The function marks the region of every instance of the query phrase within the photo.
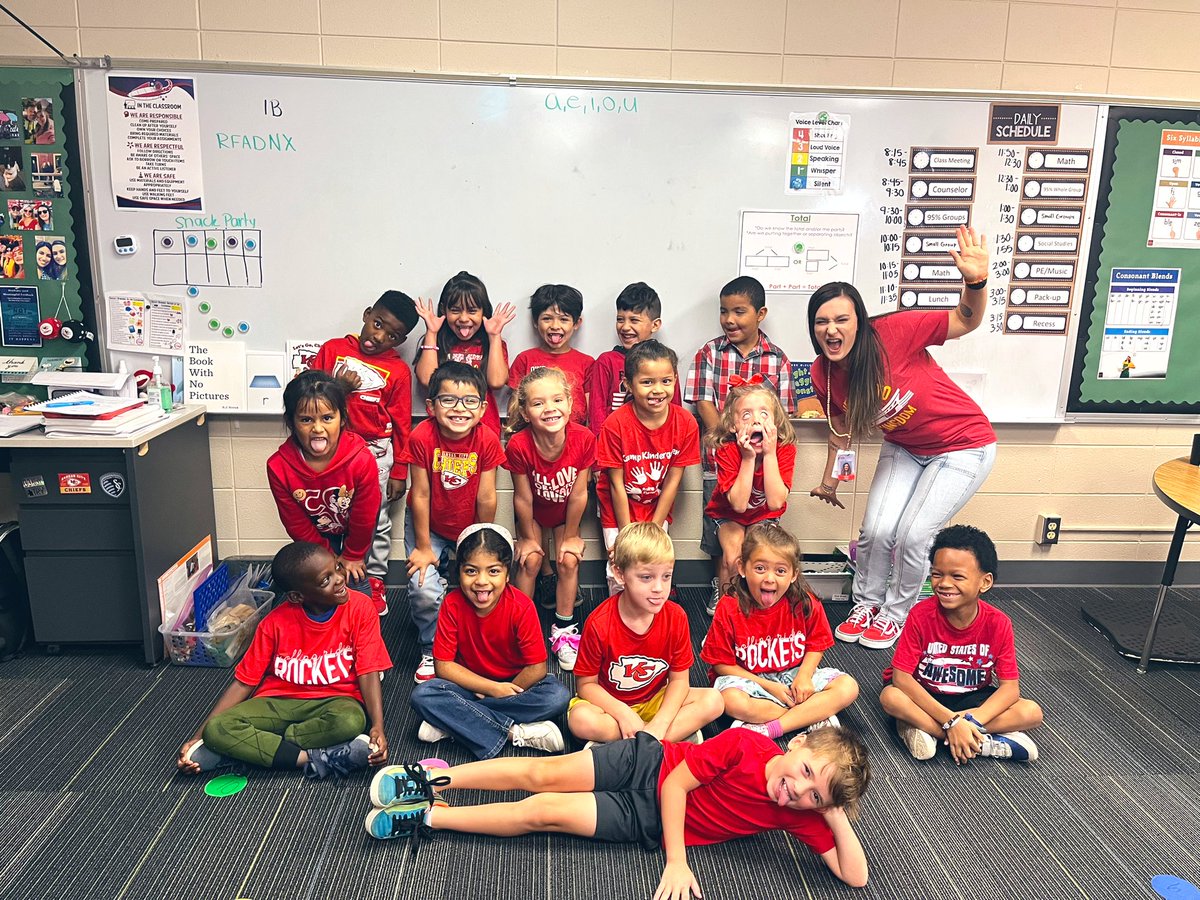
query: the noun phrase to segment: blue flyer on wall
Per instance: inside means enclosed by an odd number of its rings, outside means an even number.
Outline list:
[[[42,341],[39,331],[40,313],[37,287],[29,286],[2,286],[0,290],[0,335],[4,347],[42,347]]]

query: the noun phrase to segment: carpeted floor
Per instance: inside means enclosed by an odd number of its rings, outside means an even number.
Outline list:
[[[139,666],[136,650],[118,649],[45,656],[34,653],[0,665],[0,898],[133,898],[219,900],[482,898],[649,898],[664,862],[661,854],[558,836],[533,836],[509,840],[440,834],[413,858],[405,847],[371,841],[362,829],[368,776],[341,783],[306,784],[298,774],[248,771],[247,790],[224,800],[204,795],[204,781],[175,775],[174,754],[228,682],[229,670]],[[803,845],[777,834],[691,851],[690,860],[707,898],[884,898],[931,900],[997,897],[1153,899],[1150,878],[1165,872],[1200,885],[1200,668],[1159,666],[1143,677],[1079,616],[1080,604],[1106,592],[1099,589],[997,588],[989,597],[1014,618],[1024,694],[1044,704],[1047,724],[1035,733],[1042,759],[1030,766],[986,760],[958,769],[945,754],[925,764],[910,759],[877,705],[879,674],[887,655],[839,643],[825,660],[855,675],[863,695],[841,718],[863,734],[872,751],[875,778],[858,827],[871,864],[871,884],[859,892],[841,885]],[[416,720],[407,703],[415,657],[404,602],[396,591],[383,630],[397,667],[382,686],[393,762],[430,756],[430,748],[415,741]],[[697,649],[707,627],[702,588],[683,588]],[[1169,602],[1200,618],[1200,590],[1175,591]],[[1130,604],[1151,604],[1153,588],[1118,589]],[[462,751],[445,742],[436,751],[452,762],[466,761]],[[703,666],[697,665],[692,681],[703,684]],[[831,620],[845,608],[830,604]]]

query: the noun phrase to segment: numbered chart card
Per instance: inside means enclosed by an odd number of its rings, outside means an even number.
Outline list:
[[[1158,171],[1155,185],[1147,247],[1200,248],[1200,130],[1163,129],[1160,142]]]
[[[203,197],[199,119],[194,78],[109,76],[107,81],[110,167],[116,209],[203,210]]]
[[[1113,267],[1105,315],[1103,340],[1097,377],[1101,379],[1156,378],[1166,378],[1175,318],[1178,305],[1181,269],[1125,268]]]
[[[847,143],[850,121],[849,116],[822,112],[812,113],[792,113],[790,117],[790,150],[786,194],[793,195],[811,193],[841,193],[844,181]]]

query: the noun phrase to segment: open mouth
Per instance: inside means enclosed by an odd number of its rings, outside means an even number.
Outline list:
[[[783,806],[787,805],[793,801],[793,797],[787,785],[785,778],[781,776],[776,793],[776,801],[779,806]]]
[[[826,339],[825,344],[827,349],[831,355],[835,355],[840,352],[843,342],[841,339]]]
[[[618,337],[622,344],[627,347],[630,346],[638,341],[638,334],[635,332],[618,332]]]
[[[546,335],[546,342],[551,345],[556,345],[561,344],[564,339],[564,334],[552,332]]]
[[[374,353],[377,348],[377,344],[373,340],[365,339],[361,342],[361,346],[364,351],[368,353]]]
[[[759,597],[760,605],[765,608],[773,605],[777,597],[777,591],[773,588],[760,588]]]
[[[461,325],[457,326],[456,330],[461,339],[466,340],[472,337],[476,330],[475,326],[469,322]]]
[[[319,456],[324,454],[329,449],[329,441],[327,437],[314,437],[309,438],[309,448],[312,453]]]
[[[487,606],[492,600],[494,593],[490,588],[486,589],[478,588],[473,592],[476,605],[481,606]]]
[[[753,443],[761,443],[764,437],[762,429],[757,429],[750,432],[750,441]]]

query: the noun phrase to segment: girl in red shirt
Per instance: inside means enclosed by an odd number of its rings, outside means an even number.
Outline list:
[[[739,574],[719,602],[701,652],[725,704],[725,713],[736,720],[733,727],[745,727],[775,739],[788,732],[840,724],[836,714],[857,698],[859,686],[851,676],[833,668],[819,667],[824,653],[834,643],[822,604],[811,592],[801,574],[799,541],[779,525],[770,521],[746,529],[737,568]]]
[[[715,521],[722,552],[719,562],[719,584],[723,587],[736,576],[746,528],[761,521],[777,519],[784,514],[791,485],[796,452],[796,435],[776,392],[757,375],[747,382],[735,375],[718,423],[705,437],[705,445],[714,452],[717,472],[717,483],[704,514]]]
[[[506,430],[510,435],[505,466],[512,474],[514,489],[513,502],[518,535],[514,558],[513,584],[531,597],[545,557],[546,531],[552,532],[557,564],[557,583],[555,591],[556,617],[550,631],[550,645],[564,671],[573,671],[580,641],[579,621],[575,611],[579,587],[579,567],[585,544],[578,531],[587,500],[588,475],[595,461],[596,441],[590,430],[570,419],[574,399],[567,376],[560,368],[535,367],[520,381],[511,399]]]
[[[285,423],[290,436],[267,461],[268,482],[285,529],[291,539],[321,544],[335,554],[344,567],[352,588],[370,594],[364,560],[371,546],[381,498],[377,466],[371,449],[359,435],[342,427],[347,422],[346,395],[340,383],[326,372],[313,370],[302,373],[287,384],[283,395]]]
[[[432,373],[442,364],[449,361],[461,362],[483,371],[487,387],[487,405],[482,422],[499,435],[501,427],[498,409],[492,391],[506,387],[509,375],[507,346],[502,337],[503,328],[516,317],[516,307],[511,303],[502,303],[494,311],[485,286],[479,278],[465,271],[461,271],[444,284],[436,309],[431,300],[417,298],[417,310],[426,327],[426,332],[416,352],[414,370],[421,387],[427,390]]]

